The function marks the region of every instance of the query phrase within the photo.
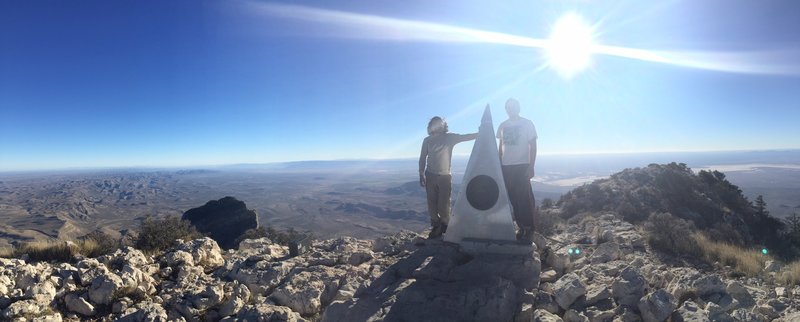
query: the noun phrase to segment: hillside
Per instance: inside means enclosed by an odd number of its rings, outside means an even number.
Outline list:
[[[730,183],[720,171],[700,171],[696,174],[684,164],[671,163],[669,164],[652,164],[646,167],[628,169],[612,175],[609,178],[595,181],[572,190],[560,198],[556,205],[562,212],[562,217],[569,218],[583,212],[595,212],[604,211],[618,214],[627,221],[635,224],[642,223],[655,213],[669,213],[676,217],[689,221],[698,229],[706,232],[713,238],[742,246],[761,245],[778,250],[788,248],[780,238],[784,225],[782,221],[769,215],[765,210],[759,211],[758,207],[746,198],[738,187]]]

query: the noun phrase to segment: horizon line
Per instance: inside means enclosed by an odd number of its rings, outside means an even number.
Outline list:
[[[284,161],[262,162],[253,162],[210,164],[178,165],[127,165],[105,166],[83,166],[63,167],[41,168],[19,169],[0,169],[0,174],[17,174],[21,173],[87,171],[130,170],[143,170],[147,169],[154,170],[181,169],[196,170],[206,168],[219,168],[241,166],[264,166],[269,165],[274,166],[307,162],[370,162],[415,160],[417,157],[398,157],[394,158],[357,158],[323,159],[294,160]],[[800,151],[800,147],[796,148],[752,149],[718,150],[664,150],[642,151],[587,151],[565,152],[547,152],[538,154],[538,156],[583,156],[616,155],[652,154],[685,153],[689,154],[696,153],[736,153],[759,152],[783,152]],[[454,154],[453,157],[458,158],[468,157],[470,154]]]

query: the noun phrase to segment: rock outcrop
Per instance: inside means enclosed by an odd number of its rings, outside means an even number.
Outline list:
[[[216,241],[221,248],[228,249],[235,248],[237,239],[247,230],[257,228],[258,224],[256,212],[248,209],[245,203],[232,197],[225,197],[218,200],[211,200],[201,207],[190,209],[183,214],[182,219],[190,221],[195,228],[200,232],[206,234]]]

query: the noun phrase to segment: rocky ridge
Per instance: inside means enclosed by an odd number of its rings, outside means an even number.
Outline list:
[[[364,321],[667,321],[800,321],[800,286],[782,288],[768,276],[760,278],[729,278],[724,269],[669,266],[651,252],[636,227],[609,214],[586,219],[549,238],[537,236],[538,252],[527,256],[471,255],[460,252],[456,245],[436,240],[424,240],[417,233],[404,232],[370,241],[345,237],[315,242],[307,253],[289,258],[287,248],[264,238],[243,241],[238,250],[223,251],[211,238],[183,241],[163,254],[152,257],[130,247],[102,257],[80,259],[74,263],[29,263],[19,259],[0,259],[0,318],[7,320],[44,321],[114,320],[129,321]]]

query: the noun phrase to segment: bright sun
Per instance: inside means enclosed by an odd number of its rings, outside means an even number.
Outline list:
[[[591,56],[594,44],[593,37],[593,28],[587,25],[580,16],[574,13],[568,13],[560,18],[554,26],[549,38],[549,42],[547,47],[548,65],[567,79],[589,66],[591,62]]]

